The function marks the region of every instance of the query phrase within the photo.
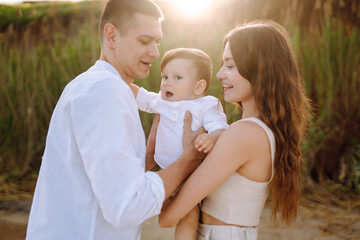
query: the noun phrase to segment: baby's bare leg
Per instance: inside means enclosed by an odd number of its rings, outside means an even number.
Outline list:
[[[187,215],[182,218],[176,227],[175,232],[175,240],[196,240],[198,224],[199,224],[200,211],[198,206],[195,206]]]

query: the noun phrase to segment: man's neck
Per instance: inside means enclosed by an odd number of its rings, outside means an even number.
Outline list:
[[[99,59],[107,62],[113,66],[120,75],[122,80],[127,84],[129,85],[134,82],[135,79],[131,79],[127,78],[125,73],[122,71],[121,67],[116,64],[116,60],[110,57],[107,57],[102,51]]]

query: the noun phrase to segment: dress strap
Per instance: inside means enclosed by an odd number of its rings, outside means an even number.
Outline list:
[[[272,172],[270,181],[271,181],[274,175],[274,163],[276,147],[275,144],[275,139],[274,135],[272,131],[264,122],[259,119],[254,117],[249,117],[251,118],[246,118],[239,120],[242,121],[250,121],[255,123],[261,127],[262,127],[266,134],[269,140],[270,146],[271,155],[272,163]]]

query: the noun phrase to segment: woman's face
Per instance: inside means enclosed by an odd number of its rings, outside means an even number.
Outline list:
[[[224,49],[223,56],[223,64],[216,76],[220,81],[223,87],[224,95],[224,100],[227,102],[242,102],[243,104],[247,101],[251,100],[253,98],[252,89],[250,82],[242,76],[241,76],[236,67],[232,54],[230,50],[229,42],[227,42]]]

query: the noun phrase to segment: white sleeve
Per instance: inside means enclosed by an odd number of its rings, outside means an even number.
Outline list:
[[[160,95],[156,93],[152,92],[149,92],[143,88],[139,88],[139,90],[136,99],[137,105],[139,110],[144,111],[150,113],[157,113],[157,112],[154,108],[156,103],[160,97]]]
[[[203,118],[203,125],[206,130],[210,134],[216,130],[221,129],[226,129],[228,126],[226,118],[226,116],[223,111],[223,109],[219,101],[214,104],[210,104],[213,105],[204,113]]]
[[[137,157],[136,153],[139,149],[135,136],[143,129],[138,129],[136,116],[130,108],[135,106],[128,103],[130,95],[119,86],[111,81],[105,80],[97,83],[84,93],[71,102],[71,117],[74,135],[84,165],[85,171],[88,176],[91,186],[104,217],[110,224],[117,228],[124,229],[138,225],[148,218],[160,213],[165,194],[163,183],[158,174],[144,171],[144,159]],[[143,140],[145,146],[145,140],[141,134]]]

